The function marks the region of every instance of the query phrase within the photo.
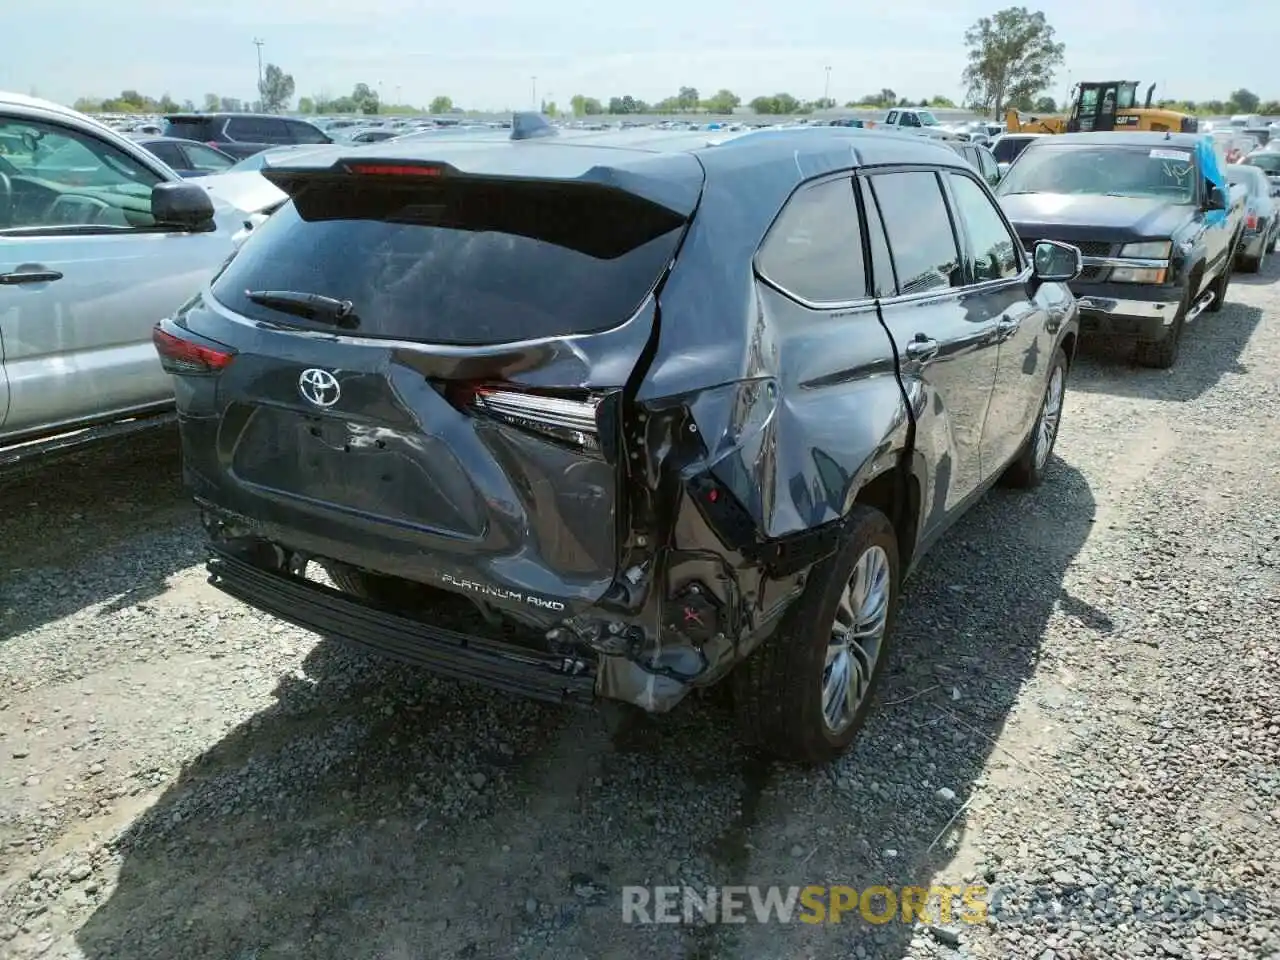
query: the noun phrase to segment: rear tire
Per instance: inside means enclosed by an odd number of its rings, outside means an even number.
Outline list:
[[[1001,479],[1002,485],[1024,489],[1033,489],[1043,482],[1060,427],[1067,377],[1068,363],[1065,351],[1059,346],[1054,356],[1047,379],[1038,416],[1018,456],[1007,468]]]
[[[878,510],[858,504],[846,519],[846,530],[840,550],[812,568],[804,590],[775,633],[732,673],[735,705],[744,738],[755,747],[779,760],[808,764],[827,764],[848,750],[863,725],[888,658],[889,643],[895,622],[901,575],[897,537],[889,519]]]

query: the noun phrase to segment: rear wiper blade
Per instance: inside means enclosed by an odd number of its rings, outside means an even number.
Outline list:
[[[345,329],[359,328],[360,318],[353,312],[354,304],[349,300],[342,300],[314,293],[280,290],[248,290],[245,295],[251,302],[308,319],[328,320]]]

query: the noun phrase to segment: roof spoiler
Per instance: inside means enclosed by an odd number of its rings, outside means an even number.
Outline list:
[[[551,125],[542,113],[531,111],[514,112],[512,118],[512,130],[510,138],[512,141],[532,139],[544,137],[556,136],[560,133],[557,128]]]

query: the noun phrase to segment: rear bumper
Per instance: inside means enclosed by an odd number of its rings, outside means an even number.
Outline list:
[[[1079,308],[1082,333],[1134,338],[1151,341],[1162,339],[1172,326],[1182,300],[1182,288],[1170,286],[1146,286],[1134,284],[1108,284],[1073,284]]]
[[[277,571],[266,570],[217,547],[208,565],[211,584],[233,597],[298,626],[455,679],[471,681],[517,695],[553,702],[590,702],[594,697],[596,674],[594,665],[574,658],[533,651],[515,645],[435,627],[416,619],[384,611],[317,583]]]

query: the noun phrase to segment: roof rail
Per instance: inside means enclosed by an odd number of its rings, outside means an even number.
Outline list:
[[[511,140],[522,140],[553,136],[557,136],[559,132],[557,128],[551,125],[543,114],[533,111],[513,112]]]

